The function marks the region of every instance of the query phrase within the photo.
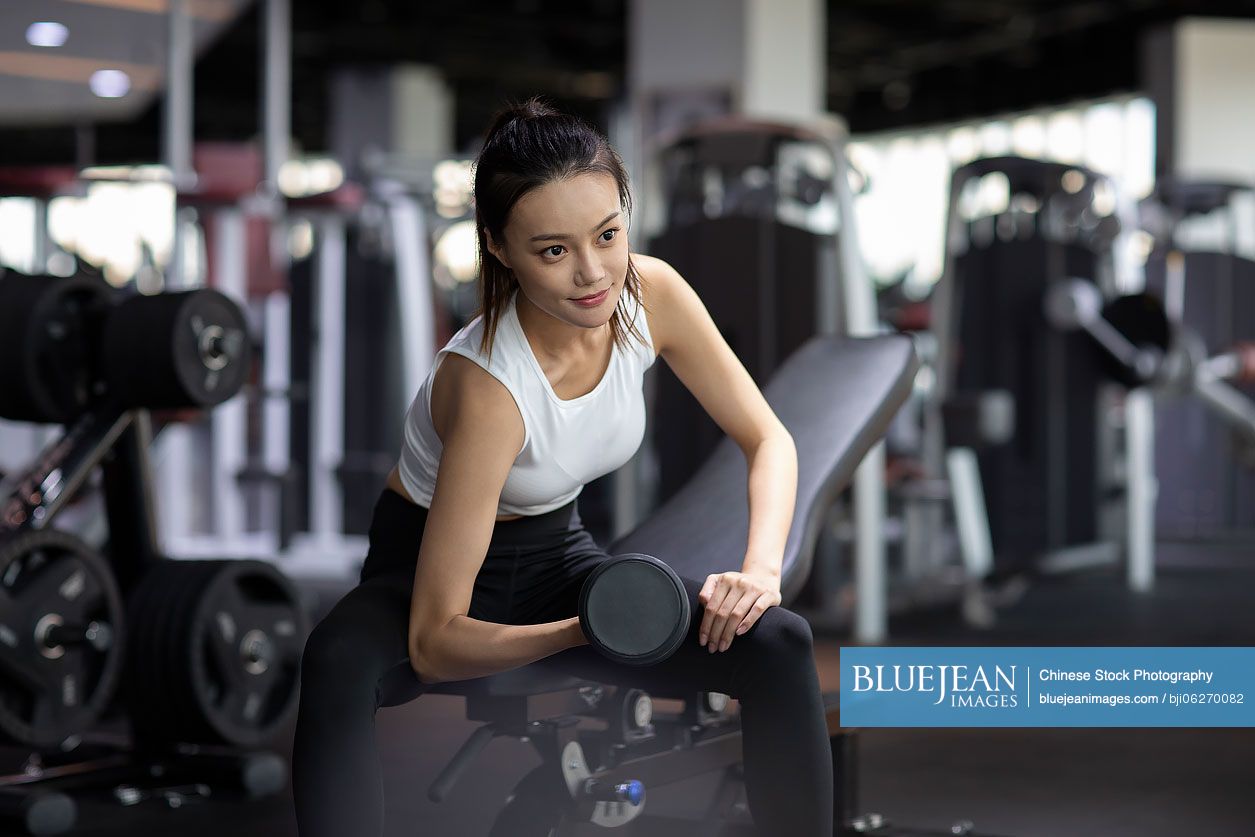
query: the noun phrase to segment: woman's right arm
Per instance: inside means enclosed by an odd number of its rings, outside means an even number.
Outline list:
[[[524,438],[522,419],[508,389],[481,368],[451,353],[439,372],[454,372],[442,400],[448,412],[441,416],[443,451],[417,561],[409,625],[408,647],[411,664],[422,683],[469,679],[516,668],[586,642],[576,617],[538,625],[503,625],[467,617],[476,577],[484,561],[492,537],[500,493]]]

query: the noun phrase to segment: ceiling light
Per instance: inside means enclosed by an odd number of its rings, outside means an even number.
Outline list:
[[[26,31],[26,40],[30,45],[38,47],[59,47],[65,44],[68,37],[68,28],[61,23],[48,21],[42,21],[30,24]]]
[[[106,98],[119,98],[124,96],[129,92],[131,84],[129,76],[123,71],[111,69],[95,71],[90,78],[89,85],[93,93],[99,97]]]

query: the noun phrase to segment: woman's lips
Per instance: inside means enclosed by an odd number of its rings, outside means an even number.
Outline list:
[[[604,301],[608,294],[609,287],[598,294],[594,296],[586,298],[574,299],[572,301],[584,307],[593,307]]]

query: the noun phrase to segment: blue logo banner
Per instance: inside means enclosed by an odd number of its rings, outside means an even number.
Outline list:
[[[840,705],[842,726],[850,727],[1255,727],[1255,647],[848,647],[840,651]]]

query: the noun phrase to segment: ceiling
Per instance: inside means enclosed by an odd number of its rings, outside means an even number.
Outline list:
[[[828,0],[828,107],[846,116],[856,132],[952,120],[1134,90],[1139,86],[1141,32],[1185,14],[1255,17],[1255,0]],[[292,131],[301,147],[317,151],[326,148],[328,76],[337,66],[410,62],[439,66],[455,94],[457,144],[470,146],[502,99],[543,92],[562,107],[603,123],[609,105],[624,95],[627,0],[464,0],[456,2],[292,0]],[[6,0],[0,7],[0,152],[7,163],[56,163],[89,157],[104,163],[158,158],[160,90],[164,58],[166,0]],[[195,138],[245,140],[259,133],[260,6],[250,0],[186,0],[194,16],[199,58],[195,72]],[[132,70],[133,91],[122,99],[99,99],[85,87],[90,68],[101,61]],[[24,43],[28,21],[50,19],[66,23],[72,33],[64,48],[43,51]]]
[[[116,121],[137,117],[161,90],[167,56],[167,0],[7,0],[0,7],[0,126],[61,125],[75,122]],[[191,0],[187,3],[194,46],[200,54],[222,34],[252,0]],[[130,79],[130,92],[118,98],[103,98],[94,94],[88,84],[93,73],[104,68],[124,71]],[[38,21],[56,21],[68,30],[64,44],[55,48],[34,46],[27,42],[27,27]]]

